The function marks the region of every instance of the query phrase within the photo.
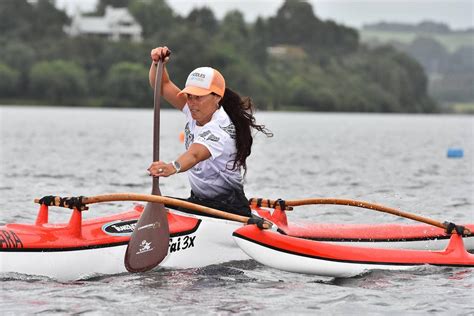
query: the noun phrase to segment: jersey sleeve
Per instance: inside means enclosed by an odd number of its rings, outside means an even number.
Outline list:
[[[205,146],[209,151],[211,155],[212,159],[215,159],[223,154],[226,146],[225,145],[228,140],[229,142],[229,135],[222,130],[218,125],[210,124],[212,125],[207,126],[201,130],[195,139],[193,143],[198,143]]]

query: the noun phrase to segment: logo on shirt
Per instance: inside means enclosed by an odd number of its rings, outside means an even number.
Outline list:
[[[218,142],[220,138],[214,135],[211,131],[208,130],[198,135],[202,138],[209,141]]]
[[[231,123],[227,126],[218,126],[227,133],[233,139],[237,138],[236,137],[236,132],[234,124]]]
[[[194,142],[194,136],[191,132],[189,126],[189,122],[188,122],[185,127],[184,131],[185,135],[185,148],[188,149],[190,145]]]

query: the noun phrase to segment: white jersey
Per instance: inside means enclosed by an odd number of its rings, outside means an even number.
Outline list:
[[[197,126],[197,122],[192,117],[187,103],[182,110],[186,116],[187,122],[185,129],[185,145],[187,150],[192,143],[197,143],[205,146],[211,154],[210,158],[200,162],[190,169],[187,172],[191,188],[195,195],[202,198],[214,198],[227,195],[236,190],[243,191],[243,183],[240,166],[232,170],[237,150],[236,148],[235,131],[234,125],[225,111],[222,106],[214,113],[210,121],[203,126]]]

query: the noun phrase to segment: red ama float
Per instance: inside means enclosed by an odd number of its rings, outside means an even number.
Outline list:
[[[426,264],[443,266],[460,267],[474,267],[474,255],[469,253],[465,249],[462,237],[457,234],[452,234],[448,246],[443,250],[434,251],[430,250],[394,249],[374,248],[333,244],[284,235],[275,231],[260,229],[254,225],[249,225],[236,230],[233,235],[239,247],[252,258],[262,264],[286,271],[336,277],[350,277],[372,269],[395,270],[403,270]]]

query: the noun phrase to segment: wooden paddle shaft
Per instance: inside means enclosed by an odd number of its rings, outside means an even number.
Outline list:
[[[167,197],[143,194],[131,193],[116,193],[114,194],[107,194],[88,197],[83,197],[81,201],[85,204],[92,204],[105,202],[122,201],[136,201],[167,204],[178,207],[182,207],[210,215],[225,219],[245,223],[250,219],[247,217],[234,214],[203,206],[189,202],[177,199]],[[263,227],[268,228],[271,227],[270,223],[265,223]],[[39,199],[35,199],[35,203],[39,203]]]
[[[161,89],[162,89],[161,85],[164,65],[163,64],[165,56],[160,59],[157,65],[155,80],[154,93],[154,102],[153,139],[153,161],[159,161],[160,151],[160,111]],[[152,195],[161,195],[159,187],[159,177],[153,177],[152,184]]]
[[[400,210],[377,204],[375,204],[363,201],[347,199],[325,198],[310,198],[312,199],[290,200],[285,200],[284,204],[288,206],[298,206],[320,204],[325,204],[342,205],[351,206],[374,210],[387,213],[406,218],[421,222],[441,228],[446,229],[447,225],[438,221],[428,218],[405,212]],[[261,199],[262,206],[267,207],[272,207],[279,204],[274,200],[265,199]],[[472,233],[468,228],[464,228],[464,234],[468,235]]]

